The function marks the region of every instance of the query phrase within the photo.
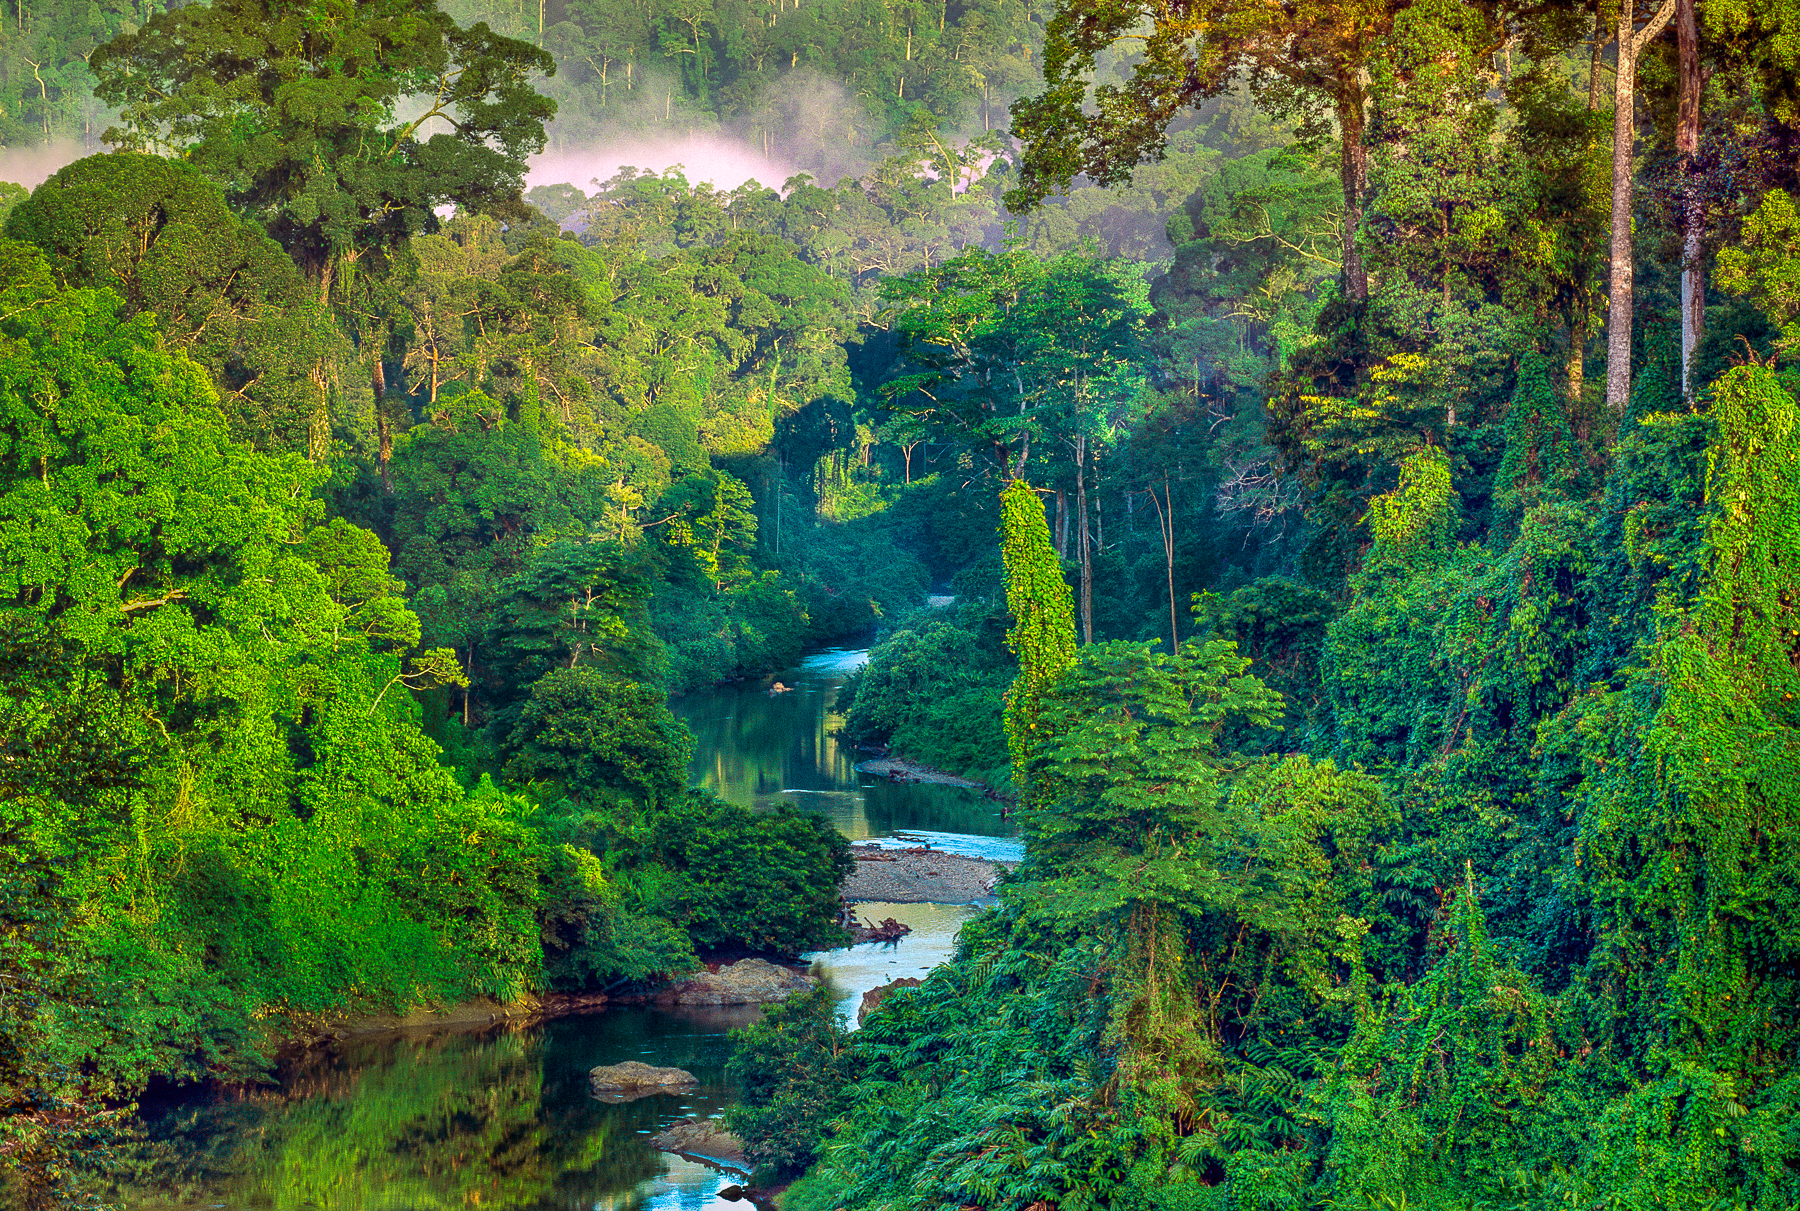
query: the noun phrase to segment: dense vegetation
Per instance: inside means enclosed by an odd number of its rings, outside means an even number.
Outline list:
[[[1800,507],[1794,12],[1776,0],[1144,6],[511,4],[444,12],[409,1],[216,0],[215,4],[17,8],[0,30],[0,134],[113,145],[7,197],[0,281],[0,1197],[23,1206],[69,1203],[120,1140],[121,1106],[151,1084],[256,1078],[282,1040],[326,1020],[423,1004],[647,985],[714,949],[791,953],[833,940],[844,840],[809,815],[753,813],[686,790],[691,741],[665,704],[671,690],[784,668],[809,644],[873,635],[876,655],[845,696],[850,736],[1012,785],[1029,860],[948,966],[844,1039],[820,999],[784,1007],[743,1039],[741,1128],[771,1171],[811,1169],[790,1207],[1788,1207],[1800,1202],[1796,983]],[[700,130],[783,136],[807,176],[722,191],[668,172],[524,189],[525,163],[544,147]]]

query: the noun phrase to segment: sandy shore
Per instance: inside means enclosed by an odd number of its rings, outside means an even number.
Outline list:
[[[899,903],[969,903],[989,897],[1001,870],[1015,868],[1017,863],[1001,862],[923,849],[899,850],[852,846],[858,869],[843,883],[842,894],[850,902],[873,901]]]

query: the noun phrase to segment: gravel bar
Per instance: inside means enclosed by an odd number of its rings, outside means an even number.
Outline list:
[[[1001,871],[1012,869],[1018,864],[970,857],[928,849],[880,850],[852,846],[858,869],[842,884],[842,897],[851,902],[931,903],[964,904],[989,898]]]

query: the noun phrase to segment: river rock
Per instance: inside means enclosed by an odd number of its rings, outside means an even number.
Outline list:
[[[722,967],[715,973],[703,973],[676,983],[656,997],[658,1002],[676,1005],[727,1005],[771,1003],[782,1000],[796,992],[810,991],[815,985],[814,978],[758,958],[748,958]]]
[[[636,1061],[628,1061],[620,1064],[599,1066],[590,1070],[590,1086],[595,1096],[608,1101],[624,1101],[685,1088],[697,1084],[697,1078],[692,1073],[673,1067],[658,1068]]]
[[[651,1136],[651,1143],[660,1150],[694,1156],[742,1170],[747,1164],[741,1141],[727,1131],[715,1120],[687,1118],[671,1124],[663,1130]]]
[[[858,1013],[859,1026],[894,990],[920,986],[923,981],[917,978],[903,977],[864,992]]]

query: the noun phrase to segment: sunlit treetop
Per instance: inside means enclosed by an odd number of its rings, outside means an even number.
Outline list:
[[[464,30],[429,0],[219,0],[155,15],[137,32],[121,35],[97,49],[91,59],[100,98],[120,109],[120,125],[105,132],[105,141],[128,149],[173,151],[221,185],[236,208],[261,221],[327,293],[335,275],[435,224],[434,208],[453,202],[470,211],[520,219],[527,213],[521,194],[526,160],[544,145],[544,126],[556,108],[532,86],[533,73],[553,73],[553,59],[539,48],[493,33],[484,22]]]

